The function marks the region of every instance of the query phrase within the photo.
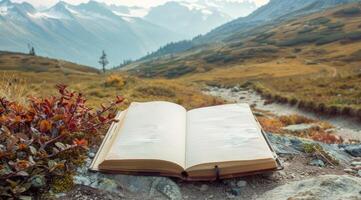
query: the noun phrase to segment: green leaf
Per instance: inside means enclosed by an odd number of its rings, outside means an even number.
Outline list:
[[[59,153],[59,150],[57,148],[53,147],[53,153],[55,154]]]
[[[38,154],[37,153],[37,151],[35,147],[31,146],[29,146],[30,152],[34,155]]]
[[[35,165],[36,164],[32,156],[29,156],[29,162],[32,164],[30,165]]]
[[[58,142],[56,144],[55,142],[55,147],[56,145],[59,149],[63,150],[67,147],[63,144],[64,143]]]
[[[32,197],[30,196],[25,196],[23,195],[18,197],[20,198],[18,199],[23,200],[32,200]]]
[[[50,169],[54,168],[57,164],[54,160],[50,160],[49,159],[48,164],[49,169]]]

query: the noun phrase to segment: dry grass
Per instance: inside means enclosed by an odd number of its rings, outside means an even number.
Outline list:
[[[288,115],[286,116],[280,116],[258,117],[258,120],[266,132],[274,133],[279,134],[289,134],[318,141],[331,144],[338,144],[343,142],[342,138],[332,133],[325,131],[334,128],[330,124],[322,121],[316,121],[302,116],[296,115]],[[313,124],[316,126],[308,130],[303,131],[299,132],[290,132],[282,128],[290,125],[294,125],[296,124]]]
[[[330,114],[351,113],[355,114],[361,111],[361,73],[360,68],[361,62],[360,58],[361,36],[360,28],[361,22],[361,15],[345,16],[335,15],[340,10],[348,10],[361,7],[359,3],[338,6],[325,12],[317,13],[291,21],[284,22],[271,28],[255,28],[251,34],[236,35],[223,44],[210,45],[201,49],[194,49],[180,53],[172,57],[166,56],[152,60],[144,60],[130,64],[130,68],[138,66],[137,70],[133,70],[132,74],[139,72],[148,77],[166,77],[167,72],[171,72],[182,66],[181,76],[175,78],[183,84],[193,83],[197,88],[207,84],[227,87],[242,84],[248,81],[254,82],[274,101],[294,104],[301,103],[301,107],[305,107],[310,110],[315,110],[314,107],[326,108],[326,113]],[[291,45],[279,45],[286,40],[295,42]],[[318,40],[308,40],[313,37]],[[349,37],[350,33],[356,36]]]
[[[26,103],[27,96],[31,94],[31,91],[28,90],[27,85],[27,81],[26,81],[20,77],[18,77],[14,74],[10,75],[2,76],[0,76],[0,97],[4,97],[9,100],[18,102],[22,103]]]

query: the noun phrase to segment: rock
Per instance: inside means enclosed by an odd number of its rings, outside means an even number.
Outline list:
[[[361,166],[361,162],[355,161],[350,164],[353,166]]]
[[[312,124],[298,124],[294,125],[290,125],[281,129],[292,132],[303,132],[308,130],[317,126],[318,125]]]
[[[156,182],[155,188],[160,192],[171,200],[182,200],[182,196],[179,188],[176,183],[175,183],[171,180],[169,178],[161,177],[156,178],[159,180],[155,181],[155,184]]]
[[[207,191],[209,188],[209,186],[205,184],[202,184],[200,188],[200,191],[203,192]]]
[[[237,186],[241,188],[241,187],[245,187],[247,184],[247,182],[242,180],[241,180],[237,182]]]
[[[307,199],[328,200],[335,199],[349,200],[353,200],[360,199],[361,183],[361,179],[347,175],[340,176],[336,175],[327,175],[290,183],[280,186],[269,191],[260,196],[257,200],[286,200],[291,199],[296,200]]]
[[[88,154],[89,159],[90,157],[92,160],[95,156],[95,153],[91,152]]]
[[[343,170],[345,171],[343,172],[348,173],[353,173],[353,170],[349,168],[347,168]]]
[[[235,187],[231,188],[232,189],[228,192],[232,195],[235,196],[240,196],[241,194],[241,188],[237,187]]]
[[[268,134],[266,135],[276,152],[278,154],[290,154],[292,155],[297,154],[301,154],[301,151],[299,150],[303,150],[303,145],[301,141],[299,139],[290,137],[283,136],[272,134]]]
[[[88,177],[82,176],[74,176],[73,179],[74,179],[74,183],[76,184],[90,186],[91,184],[91,182]]]
[[[351,155],[355,157],[361,157],[361,144],[357,144],[359,145],[343,145],[344,150]]]
[[[111,199],[124,199],[124,194],[120,193],[114,193],[102,190],[96,189],[86,186],[81,185],[77,185],[74,189],[62,196],[58,197],[59,199],[74,200],[92,200]],[[130,197],[126,199],[131,199],[131,197]]]
[[[115,181],[107,178],[105,178],[101,180],[102,181],[98,183],[94,186],[93,187],[104,190],[111,191],[116,191],[118,187],[118,186]]]
[[[310,165],[315,166],[321,167],[325,167],[325,163],[321,160],[319,159],[315,159],[311,161],[310,164]]]
[[[238,87],[233,87],[231,90],[231,92],[240,92],[242,90]]]

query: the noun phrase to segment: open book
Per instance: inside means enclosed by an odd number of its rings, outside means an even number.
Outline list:
[[[211,180],[219,178],[227,178],[276,169],[279,167],[276,156],[266,139],[248,104],[233,104],[202,108],[188,111],[180,105],[167,102],[150,102],[148,103],[132,103],[128,109],[118,114],[117,118],[119,121],[111,126],[98,152],[91,165],[90,170],[117,173],[171,176],[191,180]]]

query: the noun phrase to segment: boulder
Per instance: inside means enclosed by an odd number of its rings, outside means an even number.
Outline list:
[[[307,199],[328,200],[336,200],[340,199],[345,200],[357,200],[361,199],[361,179],[347,175],[340,176],[336,175],[326,175],[300,181],[298,181],[286,184],[273,189],[265,193],[257,199],[262,200],[270,200],[268,199],[277,200],[303,200]]]
[[[361,157],[361,144],[357,144],[359,145],[342,145],[342,146],[346,152],[355,157]]]

